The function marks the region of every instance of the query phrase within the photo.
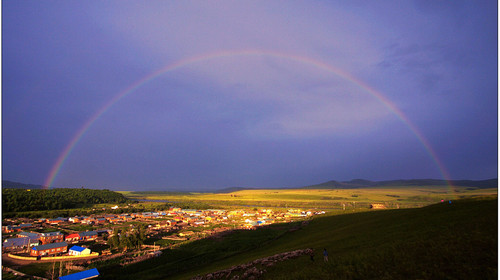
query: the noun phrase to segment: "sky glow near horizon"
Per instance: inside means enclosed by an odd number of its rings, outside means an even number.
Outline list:
[[[210,53],[252,50],[308,58],[301,61],[277,55],[231,55],[196,61],[159,75],[126,95],[104,111],[77,141],[54,178],[53,187],[80,187],[124,189],[210,189],[228,187],[295,187],[328,181],[360,178],[372,180],[444,178],[434,159],[439,160],[452,179],[489,179],[497,176],[497,4],[494,0],[474,4],[467,1],[387,1],[375,4],[368,1],[352,1],[348,3],[272,2],[249,1],[208,3],[200,1],[169,2],[159,1],[96,1],[91,3],[58,1],[2,1],[2,178],[7,180],[38,184],[44,184],[64,151],[86,123],[119,94],[148,75],[176,62]],[[351,80],[314,65],[314,61],[340,70],[374,89],[394,105],[422,136],[426,144],[380,99]],[[435,154],[428,154],[427,143]]]

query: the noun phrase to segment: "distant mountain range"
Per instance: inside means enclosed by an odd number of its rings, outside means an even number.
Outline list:
[[[301,187],[298,189],[350,189],[359,188],[382,187],[393,187],[398,186],[403,187],[420,186],[418,187],[429,186],[444,186],[450,183],[454,186],[465,187],[488,188],[498,188],[498,178],[483,180],[454,180],[448,181],[436,179],[423,179],[401,180],[377,181],[372,181],[361,179],[356,179],[348,181],[337,181],[333,180],[318,184]],[[3,180],[2,181],[2,188],[40,189],[45,188],[43,185],[28,184]],[[258,189],[259,188],[241,187],[231,187],[214,191],[217,193],[229,193],[244,190]]]
[[[435,179],[423,179],[401,180],[379,181],[372,181],[361,179],[356,179],[349,181],[344,181],[340,182],[334,180],[314,185],[306,186],[300,188],[307,189],[347,189],[358,188],[381,187],[390,187],[399,186],[403,187],[420,186],[444,186],[450,183],[454,186],[466,187],[489,188],[494,188],[498,187],[498,178],[493,179],[483,180],[450,180],[450,181]]]
[[[22,183],[9,181],[5,180],[2,180],[2,188],[19,189],[40,189],[45,188],[45,187],[41,185],[29,184]]]

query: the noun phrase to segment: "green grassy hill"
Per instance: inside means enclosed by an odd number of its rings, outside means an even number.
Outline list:
[[[308,259],[304,258],[284,263],[271,269],[266,273],[264,279],[497,279],[498,240],[497,207],[497,199],[488,201],[458,201],[451,204],[444,203],[417,209],[412,209],[371,212],[317,219],[301,232],[285,238],[281,246],[298,247],[303,244],[315,249],[317,258],[313,265],[307,264]],[[326,264],[321,261],[322,248],[327,248],[331,260]]]
[[[239,231],[218,239],[207,239],[186,244],[178,249],[165,251],[161,257],[145,262],[124,267],[103,264],[99,270],[103,279],[158,279],[185,279],[227,268],[231,266],[250,262],[256,259],[298,249],[311,248],[315,249],[315,262],[311,261],[309,255],[282,262],[266,269],[263,279],[497,279],[498,240],[497,199],[492,199],[455,201],[451,204],[442,203],[421,208],[409,209],[373,211],[315,218],[307,225],[298,230],[289,231],[298,224],[276,225],[254,231]],[[329,263],[324,263],[322,259],[323,247],[328,250],[330,258]]]

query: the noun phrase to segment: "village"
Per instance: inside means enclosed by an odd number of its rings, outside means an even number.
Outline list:
[[[37,219],[20,218],[16,219],[4,219],[2,228],[3,238],[2,250],[4,254],[8,252],[8,257],[35,261],[56,260],[90,259],[109,258],[127,251],[139,251],[150,252],[152,257],[161,253],[161,249],[172,248],[185,242],[222,234],[228,231],[245,229],[250,230],[276,223],[282,223],[294,221],[325,213],[324,211],[303,211],[298,209],[279,211],[270,209],[236,210],[228,210],[210,209],[206,210],[171,208],[167,211],[115,214],[105,214],[76,217],[60,217],[52,219],[41,218]],[[140,226],[145,230],[144,244],[138,248],[120,248],[112,246],[111,241],[114,235],[128,234],[132,231],[137,231]]]

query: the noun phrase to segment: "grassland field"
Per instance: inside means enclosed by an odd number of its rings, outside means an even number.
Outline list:
[[[459,199],[451,203],[439,203],[425,207],[376,211],[363,211],[340,215],[326,215],[313,218],[308,225],[294,231],[290,231],[296,224],[276,224],[253,231],[238,231],[219,239],[205,239],[188,243],[174,250],[165,250],[161,257],[124,267],[109,265],[96,265],[102,273],[102,279],[115,279],[119,275],[121,279],[187,279],[279,253],[298,249],[313,248],[316,257],[314,262],[307,256],[279,263],[272,267],[266,267],[266,272],[261,279],[440,279],[497,279],[498,275],[497,267],[498,201],[494,195],[472,199]],[[327,248],[330,256],[329,263],[323,262],[322,255],[323,248]]]
[[[497,195],[497,188],[484,189],[465,187],[456,187],[452,189],[446,186],[416,187],[405,187],[349,189],[259,189],[245,190],[229,193],[206,193],[136,192],[125,191],[119,192],[128,198],[140,200],[183,202],[201,202],[215,206],[224,207],[250,206],[269,207],[291,207],[337,209],[345,207],[367,207],[371,203],[383,203],[389,208],[398,208],[419,207],[439,202],[443,200],[453,200],[461,198],[468,198],[482,196]]]
[[[172,201],[194,205],[206,205],[223,208],[260,207],[314,208],[326,210],[327,214],[313,218],[309,225],[297,231],[291,231],[298,223],[272,225],[253,231],[237,231],[219,239],[204,239],[187,243],[175,249],[164,250],[162,257],[123,267],[112,261],[92,264],[99,269],[102,279],[187,279],[282,252],[313,247],[316,253],[316,262],[311,262],[307,256],[281,263],[269,269],[262,279],[416,279],[497,279],[498,214],[497,188],[484,189],[467,187],[453,188],[437,186],[432,187],[394,187],[354,189],[261,189],[245,190],[227,193],[120,192],[130,199]],[[24,273],[44,276],[48,265],[35,263],[21,268]],[[165,206],[165,202],[140,202],[136,209],[152,210],[159,206]],[[368,208],[371,203],[381,203],[395,210],[373,211]],[[331,263],[323,263],[321,254],[322,248],[328,248],[331,256]],[[94,205],[95,209],[112,205]],[[342,211],[343,204],[350,211]],[[447,203],[439,203],[442,199]]]

